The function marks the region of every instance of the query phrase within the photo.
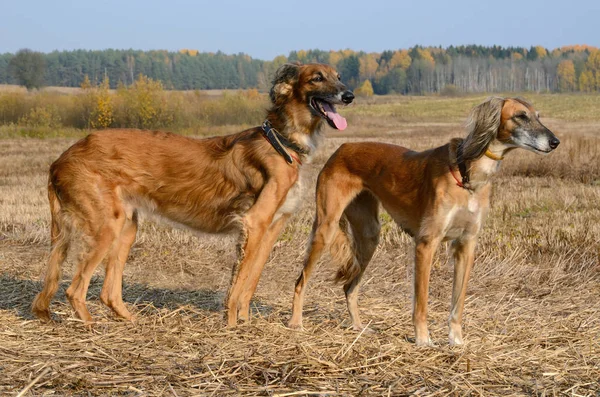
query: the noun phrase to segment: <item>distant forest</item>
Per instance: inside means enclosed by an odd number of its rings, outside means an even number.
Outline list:
[[[270,61],[254,59],[245,54],[203,53],[187,49],[176,52],[161,51],[114,50],[90,51],[86,50],[58,51],[39,55],[43,65],[43,79],[40,85],[77,87],[81,85],[86,76],[93,83],[98,84],[107,77],[111,87],[131,85],[140,74],[162,82],[165,88],[178,90],[255,88],[267,91],[274,72],[281,64],[288,62],[322,62],[335,66],[342,75],[342,80],[354,89],[358,88],[380,95],[392,93],[402,94],[457,93],[524,91],[549,92],[600,91],[600,52],[597,48],[583,45],[569,46],[551,50],[538,46],[532,48],[469,45],[444,48],[416,46],[406,50],[391,50],[380,53],[368,53],[349,50],[335,51],[310,50],[293,51],[287,56],[279,56]],[[0,54],[0,84],[19,84],[14,68],[16,54]]]

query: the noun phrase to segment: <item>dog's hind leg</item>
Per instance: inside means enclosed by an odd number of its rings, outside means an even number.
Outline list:
[[[102,261],[121,233],[126,219],[124,211],[117,203],[113,194],[91,198],[83,212],[87,215],[86,222],[83,226],[84,239],[87,246],[82,254],[72,282],[66,292],[67,297],[79,318],[87,323],[92,323],[92,318],[85,304],[87,292],[91,278],[96,268]]]
[[[344,231],[340,229],[339,222],[344,210],[349,203],[362,189],[362,184],[360,180],[354,180],[346,174],[333,174],[330,178],[322,170],[319,180],[317,191],[317,212],[307,254],[302,271],[296,282],[292,308],[292,315],[288,324],[289,328],[302,328],[302,313],[307,282],[315,266],[325,249],[330,247],[334,241],[339,242],[339,249],[347,254],[332,252],[332,256],[336,256],[343,261],[347,260],[352,254],[350,244]]]
[[[473,266],[474,258],[474,251],[476,242],[474,238],[464,241],[455,240],[452,245],[454,260],[454,275],[451,308],[449,320],[449,341],[450,345],[459,345],[463,344],[462,330],[461,323],[468,281]]]
[[[346,297],[347,305],[351,319],[353,329],[359,331],[364,328],[359,315],[358,304],[359,286],[362,276],[372,257],[379,242],[380,224],[378,216],[379,214],[379,202],[371,193],[365,191],[355,198],[346,209],[344,213],[350,225],[354,241],[355,255],[355,259],[360,267],[360,271],[344,284],[344,290]]]
[[[122,280],[124,267],[132,245],[134,243],[137,231],[137,212],[133,211],[132,213],[127,215],[124,225],[119,237],[113,245],[108,255],[105,278],[102,290],[100,296],[101,301],[113,310],[116,315],[124,319],[134,321],[133,317],[125,305],[122,298]]]
[[[60,279],[60,267],[66,258],[70,243],[71,220],[68,214],[61,211],[61,204],[53,185],[50,182],[48,188],[48,194],[51,212],[51,252],[47,267],[44,284],[42,291],[37,295],[32,304],[32,311],[34,315],[44,321],[50,321],[49,303],[57,290]]]
[[[249,317],[250,301],[257,287],[263,268],[267,261],[272,248],[291,214],[283,214],[269,226],[268,230],[264,235],[256,256],[254,263],[250,264],[249,276],[240,297],[238,315],[240,320],[248,321]]]

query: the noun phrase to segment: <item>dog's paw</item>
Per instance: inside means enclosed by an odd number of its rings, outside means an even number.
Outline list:
[[[361,325],[352,325],[351,329],[355,331],[361,333],[361,331],[363,335],[372,335],[377,333],[377,331],[372,328],[359,324]]]
[[[290,321],[287,326],[289,328],[293,330],[302,330],[303,328],[302,323],[292,322]]]

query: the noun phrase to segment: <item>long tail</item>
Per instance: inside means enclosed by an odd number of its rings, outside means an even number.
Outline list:
[[[32,304],[32,311],[35,316],[46,321],[50,320],[49,304],[58,288],[61,274],[60,267],[64,261],[68,251],[70,240],[70,229],[69,225],[65,223],[61,209],[61,203],[55,187],[51,180],[48,181],[48,195],[51,212],[51,252],[46,271],[43,289],[36,297]]]
[[[360,273],[361,269],[356,257],[356,246],[350,226],[344,215],[340,222],[340,226],[336,232],[330,250],[332,261],[338,268],[334,281],[337,283],[341,283],[345,284],[351,281]]]

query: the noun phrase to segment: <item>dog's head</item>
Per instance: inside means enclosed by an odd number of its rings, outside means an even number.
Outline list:
[[[306,125],[316,126],[324,120],[333,128],[341,130],[345,129],[347,125],[346,120],[336,112],[335,105],[348,105],[354,100],[354,94],[341,82],[339,73],[330,66],[322,64],[284,64],[277,70],[270,93],[270,97],[274,106],[280,108],[299,123]]]
[[[528,102],[521,98],[504,98],[492,97],[474,108],[469,117],[468,124],[469,133],[463,144],[463,160],[471,160],[479,158],[486,150],[490,144],[496,140],[502,147],[506,151],[516,148],[521,148],[541,154],[548,154],[559,145],[560,141],[553,133],[540,122],[538,112]]]

